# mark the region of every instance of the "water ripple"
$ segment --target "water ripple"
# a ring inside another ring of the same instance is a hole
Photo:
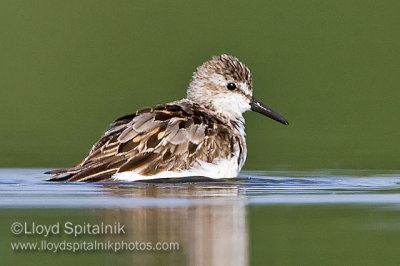
[[[193,177],[182,180],[178,179],[164,180],[153,182],[119,183],[56,183],[44,181],[47,177],[43,173],[47,169],[0,169],[0,207],[75,207],[82,208],[103,207],[184,206],[196,204],[400,204],[400,172],[392,171],[374,171],[340,170],[296,171],[245,171],[236,179],[213,180]]]

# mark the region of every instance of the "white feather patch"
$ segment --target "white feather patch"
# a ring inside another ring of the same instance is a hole
[[[215,179],[226,178],[233,178],[237,176],[240,170],[237,162],[237,158],[234,157],[230,159],[222,159],[218,160],[214,163],[209,163],[200,161],[198,166],[189,170],[181,171],[167,171],[161,172],[155,175],[149,176],[141,175],[137,173],[132,171],[128,171],[114,174],[112,177],[114,180],[123,181],[130,181],[147,180],[165,178],[176,178],[196,176],[207,177]]]

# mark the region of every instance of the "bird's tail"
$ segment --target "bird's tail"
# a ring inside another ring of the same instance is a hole
[[[50,174],[54,176],[52,177],[45,181],[66,182],[91,182],[108,181],[112,180],[111,176],[117,172],[117,168],[111,169],[107,169],[109,164],[104,163],[102,164],[96,165],[89,167],[75,166],[77,167],[51,170],[44,173],[46,174]]]

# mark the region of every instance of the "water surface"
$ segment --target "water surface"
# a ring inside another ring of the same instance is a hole
[[[48,175],[42,173],[49,169],[0,169],[1,198],[0,207],[73,207],[86,208],[103,207],[107,208],[120,207],[161,206],[176,206],[206,204],[217,204],[234,201],[242,201],[248,204],[261,204],[265,205],[276,204],[325,204],[329,203],[358,204],[367,204],[400,203],[400,172],[392,171],[383,172],[375,171],[327,170],[303,172],[285,171],[262,171],[242,172],[237,179],[229,179],[215,180],[202,178],[178,179],[157,180],[152,182],[65,183],[47,182]]]
[[[400,171],[369,171],[327,170],[296,172],[284,171],[242,172],[238,179],[215,180],[192,178],[180,183],[176,180],[165,180],[161,182],[110,183],[57,183],[43,181],[48,177],[42,173],[47,169],[1,169],[0,174],[1,240],[3,257],[7,261],[17,261],[21,263],[39,264],[43,261],[55,261],[63,266],[72,263],[77,259],[91,263],[117,263],[129,265],[251,265],[336,265],[341,264],[364,265],[375,265],[385,261],[385,265],[398,264],[397,256],[400,246]],[[180,250],[156,251],[127,251],[121,252],[99,251],[73,253],[65,251],[56,254],[48,251],[15,252],[10,249],[10,241],[40,241],[44,239],[51,241],[114,240],[159,242],[179,242]],[[128,232],[121,236],[100,236],[84,235],[76,238],[66,235],[55,235],[45,238],[39,235],[13,235],[10,231],[10,225],[16,221],[21,222],[50,224],[69,221],[76,223],[124,223]]]

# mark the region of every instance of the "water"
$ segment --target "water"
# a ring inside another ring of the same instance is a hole
[[[3,260],[34,265],[54,261],[61,265],[84,261],[88,263],[116,263],[130,265],[319,265],[338,265],[342,264],[361,265],[397,265],[400,246],[400,171],[366,171],[328,170],[296,172],[286,171],[242,172],[238,179],[222,180],[189,179],[182,182],[171,180],[160,182],[114,183],[53,183],[44,181],[47,176],[42,173],[47,169],[1,169],[0,174],[0,228]],[[58,251],[56,255],[50,251],[11,251],[10,242],[39,242],[43,240],[56,242],[65,241],[130,241],[179,243],[179,250],[157,251],[82,251],[78,252]],[[56,234],[48,236],[23,234],[15,235],[10,232],[10,227],[15,221],[29,224],[50,224],[71,222],[75,224],[91,223],[95,224],[119,222],[125,226],[127,232],[122,235],[96,235],[84,234],[76,237],[65,234]]]
[[[212,204],[220,204],[226,202],[230,202],[233,198],[237,201],[244,201],[247,205],[260,204],[264,205],[279,204],[325,204],[329,203],[354,204],[369,204],[400,203],[400,172],[393,171],[380,174],[376,171],[335,171],[331,170],[303,172],[277,171],[264,172],[260,171],[244,172],[236,179],[219,180],[203,179],[186,179],[184,183],[177,179],[159,180],[154,182],[118,183],[67,183],[45,182],[49,176],[42,173],[49,169],[1,169],[0,174],[1,198],[0,207],[6,208],[25,207],[34,207],[57,208],[61,207],[76,208],[92,208],[101,207],[108,208],[123,207],[182,206]]]
[[[45,1],[0,1],[0,97],[0,250],[1,264],[26,265],[258,265],[399,265],[400,238],[399,171],[385,171],[380,169],[399,169],[400,124],[398,120],[400,89],[399,17],[400,2],[394,0],[372,1],[292,1],[270,0],[217,2],[213,1]],[[288,128],[255,113],[245,113],[248,153],[245,170],[285,169],[293,171],[244,172],[238,180],[149,183],[65,184],[44,182],[43,169],[25,169],[32,167],[69,167],[78,164],[113,119],[142,108],[183,98],[194,68],[214,55],[223,53],[236,55],[252,70],[255,96],[286,117],[291,124]],[[11,251],[10,241],[40,241],[44,239],[50,242],[107,240],[130,241],[177,241],[182,247],[177,251],[140,251],[20,252]],[[40,235],[14,235],[9,229],[14,222],[52,224],[69,222],[80,223],[120,222],[126,225],[127,234],[94,236],[87,234],[77,237],[61,234],[44,237]],[[325,168],[345,169],[379,169],[373,170],[300,170]]]

